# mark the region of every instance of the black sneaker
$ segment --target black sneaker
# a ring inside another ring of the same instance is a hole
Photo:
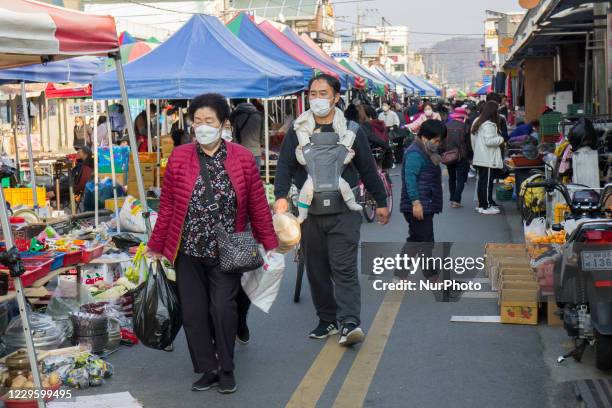
[[[237,333],[236,339],[239,344],[245,345],[249,343],[250,339],[250,331],[246,322],[243,322],[238,324]]]
[[[219,377],[216,371],[212,371],[204,374],[201,378],[192,385],[192,391],[205,391],[211,389],[211,388],[219,385]]]
[[[338,333],[338,325],[334,322],[328,322],[320,321],[319,325],[315,329],[310,332],[309,337],[315,339],[323,339]]]
[[[233,393],[237,390],[236,382],[234,378],[233,371],[220,371],[219,376],[218,392],[224,394],[228,394]]]
[[[347,323],[343,325],[341,332],[341,336],[338,343],[342,346],[348,347],[353,345],[359,343],[363,342],[365,337],[363,330],[353,323]]]

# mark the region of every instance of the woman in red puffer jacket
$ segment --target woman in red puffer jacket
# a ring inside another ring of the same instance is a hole
[[[271,214],[260,176],[252,153],[242,146],[221,140],[222,125],[229,117],[229,107],[224,96],[217,94],[205,94],[193,99],[189,111],[197,141],[174,149],[167,166],[160,201],[158,217],[153,233],[147,245],[153,256],[164,256],[175,264],[184,327],[195,372],[204,374],[192,385],[192,390],[199,391],[217,386],[220,393],[233,393],[236,389],[233,358],[238,321],[236,298],[241,288],[240,284],[241,274],[221,273],[218,260],[218,249],[213,227],[219,220],[227,232],[241,232],[250,224],[254,237],[267,251],[276,248],[277,241],[273,228]],[[218,216],[206,204],[205,184],[200,176],[200,162],[205,159],[215,200],[218,207]]]

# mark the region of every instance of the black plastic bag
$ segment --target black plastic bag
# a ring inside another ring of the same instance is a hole
[[[134,290],[133,318],[134,332],[143,345],[152,348],[161,350],[171,345],[182,325],[180,306],[175,284],[167,279],[161,261],[151,263],[146,281]]]
[[[137,237],[133,234],[128,232],[123,232],[113,236],[112,240],[116,247],[122,250],[126,250],[131,247],[138,246],[142,241]]]

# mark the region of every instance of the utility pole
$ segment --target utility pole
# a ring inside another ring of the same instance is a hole
[[[355,42],[357,49],[357,59],[358,63],[361,63],[362,53],[360,39],[360,25],[361,19],[360,2],[358,2],[357,5],[356,25],[355,28]]]
[[[382,60],[383,69],[387,70],[386,63],[387,65],[387,60],[388,48],[386,38],[386,25],[385,27],[386,22],[384,17],[381,18],[382,23],[383,33],[383,62]]]

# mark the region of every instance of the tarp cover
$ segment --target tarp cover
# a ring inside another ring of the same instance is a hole
[[[7,68],[40,63],[42,56],[46,59],[60,59],[86,55],[104,55],[117,50],[119,47],[114,18],[110,16],[103,16],[84,13],[79,11],[71,10],[32,0],[0,0],[0,68]]]
[[[124,66],[128,93],[131,98],[172,99],[190,99],[203,93],[214,92],[220,93],[229,98],[264,98],[290,94],[303,89],[303,75],[259,54],[239,40],[215,17],[203,15],[193,15],[190,20],[167,40],[151,52]],[[110,71],[93,78],[93,99],[118,99],[120,94],[116,71]]]
[[[405,94],[414,94],[415,92],[414,86],[404,81],[397,77],[395,77],[388,73],[381,67],[376,66],[372,68],[382,77],[389,81],[394,83],[397,87],[401,87],[404,91]]]
[[[303,76],[304,84],[305,88],[313,74],[313,69],[294,58],[283,50],[264,34],[251,19],[246,13],[240,13],[227,24],[228,29],[248,46],[256,50],[262,55],[283,65],[288,68],[301,72]]]

